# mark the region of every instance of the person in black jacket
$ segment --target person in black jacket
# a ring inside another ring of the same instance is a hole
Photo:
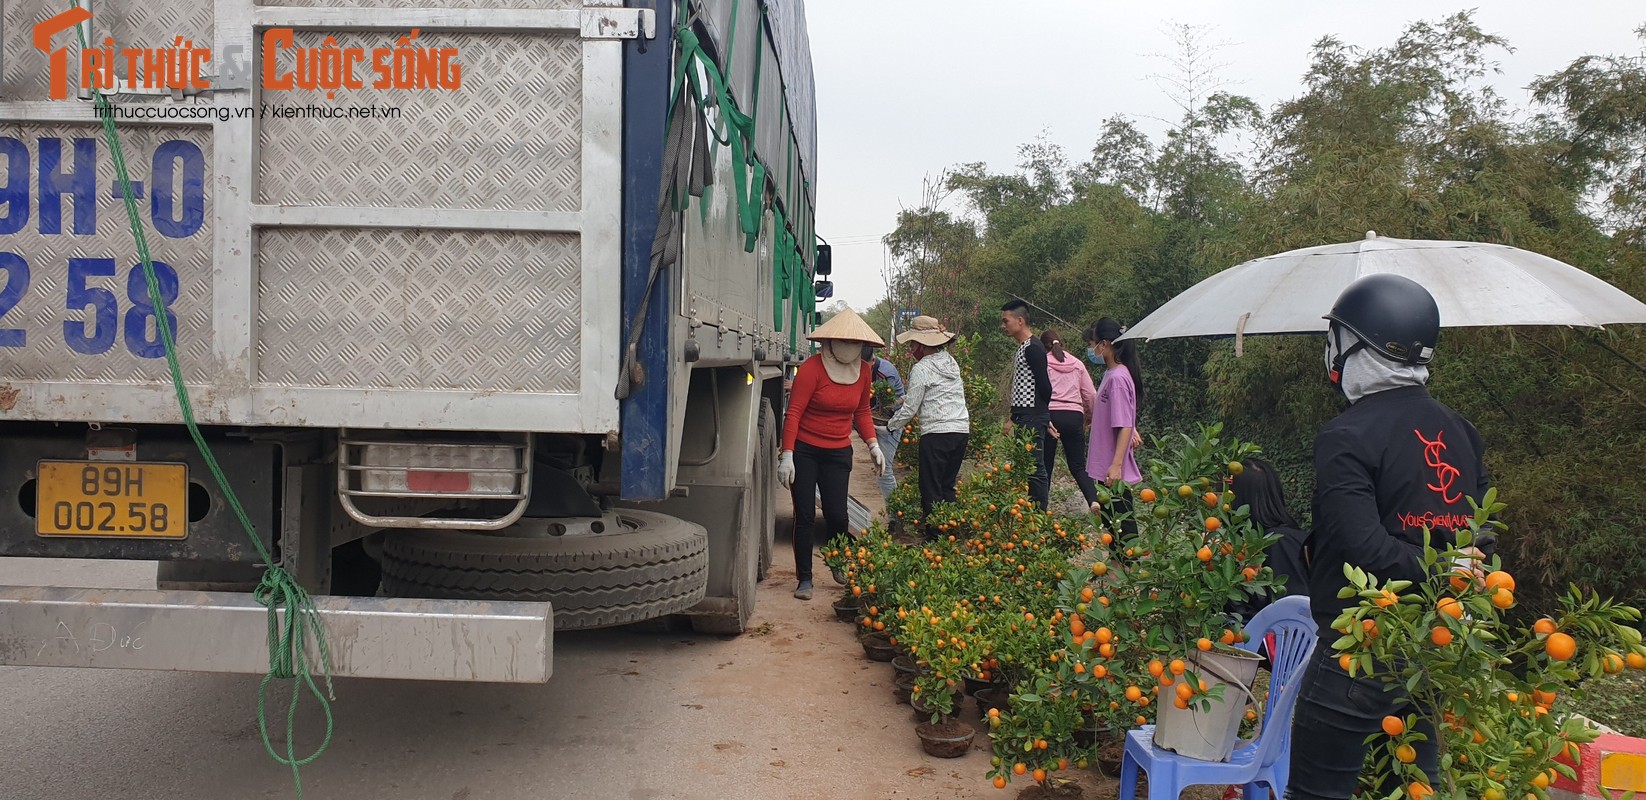
[[[1012,299],[1001,309],[1002,329],[1019,344],[1014,357],[1009,401],[1011,409],[1007,433],[1012,433],[1014,426],[1032,431],[1029,442],[1038,445],[1045,435],[1055,436],[1049,409],[1052,393],[1046,349],[1034,335],[1027,318],[1028,308],[1026,301]],[[1038,453],[1035,462],[1035,471],[1029,482],[1030,498],[1040,510],[1048,508],[1050,476],[1044,453]]]
[[[1323,428],[1313,446],[1316,477],[1309,586],[1310,608],[1321,637],[1304,675],[1292,726],[1289,798],[1346,800],[1356,791],[1365,760],[1367,736],[1379,731],[1383,716],[1417,713],[1426,742],[1416,743],[1417,763],[1438,787],[1436,732],[1424,709],[1414,707],[1403,691],[1386,691],[1382,679],[1350,676],[1338,666],[1331,644],[1340,634],[1330,628],[1341,611],[1359,601],[1338,599],[1346,565],[1362,568],[1380,580],[1424,580],[1423,541],[1427,531],[1438,549],[1448,549],[1474,513],[1468,498],[1481,502],[1489,483],[1480,435],[1466,419],[1430,396],[1425,386],[1439,331],[1439,309],[1428,291],[1410,279],[1391,274],[1374,274],[1355,281],[1340,295],[1330,314],[1326,358],[1328,376],[1349,400],[1350,407]]]
[[[1251,520],[1266,534],[1280,537],[1265,549],[1265,564],[1273,570],[1276,576],[1284,578],[1284,587],[1276,594],[1255,596],[1232,604],[1230,610],[1248,621],[1259,611],[1279,597],[1308,594],[1308,554],[1306,549],[1307,533],[1302,529],[1285,502],[1284,491],[1278,473],[1267,461],[1249,456],[1241,461],[1242,471],[1230,480],[1229,487],[1235,496],[1234,506],[1247,506]]]

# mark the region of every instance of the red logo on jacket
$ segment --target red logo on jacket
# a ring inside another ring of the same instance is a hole
[[[1414,429],[1414,433],[1424,446],[1425,465],[1435,470],[1435,482],[1427,484],[1427,488],[1440,495],[1443,501],[1449,505],[1454,505],[1463,499],[1463,493],[1459,491],[1454,493],[1453,486],[1461,472],[1444,458],[1447,447],[1443,440],[1444,431],[1438,431],[1432,441],[1425,438],[1421,432]]]

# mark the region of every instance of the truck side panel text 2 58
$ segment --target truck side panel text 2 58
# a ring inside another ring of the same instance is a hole
[[[153,307],[140,263],[122,264],[111,253],[69,257],[65,264],[31,264],[22,254],[0,251],[0,271],[6,278],[0,293],[0,348],[26,347],[32,331],[5,318],[36,288],[38,270],[64,271],[67,279],[40,283],[62,287],[50,302],[61,302],[64,313],[60,335],[68,350],[85,356],[106,353],[120,343],[135,356],[154,359],[164,356],[156,321],[162,311]],[[0,190],[0,235],[20,232],[32,224],[41,235],[93,236],[97,231],[99,190],[118,201],[125,198],[119,183],[98,187],[96,166],[102,144],[98,139],[41,137],[32,141],[0,136],[0,155],[7,168]],[[147,205],[146,223],[161,237],[183,240],[200,232],[205,223],[206,157],[197,144],[184,140],[166,140],[155,146],[150,161],[152,172],[146,181],[133,176],[132,193],[140,208]],[[179,273],[170,264],[155,260],[167,324],[177,336],[177,316],[170,308],[180,295]],[[33,331],[33,336],[50,335],[57,331]]]

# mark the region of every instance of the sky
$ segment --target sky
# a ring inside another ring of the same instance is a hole
[[[1157,139],[1180,114],[1155,77],[1172,70],[1159,56],[1175,52],[1170,29],[1182,23],[1206,27],[1206,41],[1223,45],[1210,60],[1222,64],[1223,90],[1251,97],[1266,109],[1300,93],[1312,43],[1326,35],[1366,49],[1391,45],[1412,20],[1438,20],[1471,7],[1481,28],[1507,39],[1514,52],[1498,52],[1501,73],[1490,81],[1512,106],[1530,105],[1528,85],[1535,77],[1557,71],[1584,54],[1637,54],[1643,49],[1633,30],[1646,23],[1646,4],[1636,0],[1474,0],[1473,4],[1392,0],[1376,3],[1346,0],[1159,0],[1142,3],[1060,0],[1014,3],[951,0],[809,0],[807,10],[818,103],[817,232],[833,244],[835,296],[863,311],[884,297],[882,236],[892,231],[899,208],[919,205],[923,179],[956,164],[981,161],[997,172],[1015,169],[1018,147],[1044,133],[1076,163],[1087,159],[1103,119],[1124,114]]]

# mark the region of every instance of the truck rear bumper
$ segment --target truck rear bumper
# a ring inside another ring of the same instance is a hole
[[[266,610],[247,593],[0,586],[0,666],[80,667],[263,674],[268,667]],[[546,683],[552,672],[553,615],[549,603],[338,597],[314,597],[326,631],[332,676],[424,680],[525,683]]]

